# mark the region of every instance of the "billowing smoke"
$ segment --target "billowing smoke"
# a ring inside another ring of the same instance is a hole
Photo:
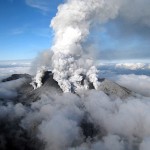
[[[34,77],[32,82],[30,83],[33,87],[34,89],[38,88],[42,86],[42,78],[44,75],[46,70],[45,66],[42,66],[37,72],[35,77]]]
[[[118,6],[119,0],[109,0],[105,1],[93,0],[81,0],[83,1],[75,0],[71,0],[66,3],[58,7],[58,11],[56,15],[51,22],[51,26],[55,32],[55,36],[54,45],[51,47],[54,53],[53,58],[53,69],[54,77],[58,82],[61,88],[66,92],[71,91],[72,84],[78,88],[77,83],[82,80],[81,74],[86,75],[90,82],[94,84],[95,89],[99,88],[98,87],[97,78],[97,71],[92,61],[85,57],[84,56],[86,51],[84,45],[86,41],[91,29],[95,24],[99,23],[103,23],[110,19],[114,18],[116,15],[118,10]]]
[[[53,52],[51,68],[54,74],[54,78],[58,83],[64,92],[71,92],[72,90],[87,89],[87,85],[83,87],[77,83],[82,81],[83,77],[83,73],[86,76],[87,80],[93,83],[95,89],[98,89],[98,85],[99,85],[97,77],[98,70],[97,70],[93,60],[87,53],[86,44],[85,44],[87,40],[91,30],[95,25],[104,23],[111,19],[115,18],[115,17],[118,12],[119,4],[120,4],[119,0],[109,0],[105,1],[93,0],[81,0],[83,1],[75,0],[70,0],[63,4],[58,7],[58,11],[56,15],[52,20],[50,25],[53,29],[55,34],[54,39],[54,43],[51,48]]]
[[[51,61],[49,58],[49,67],[54,74],[54,79],[57,81],[64,92],[71,92],[73,88],[73,90],[88,89],[87,83],[83,86],[79,85],[83,78],[83,74],[86,76],[87,82],[92,82],[95,88],[98,89],[99,83],[97,82],[97,78],[98,70],[96,69],[95,62],[91,55],[90,57],[91,52],[88,52],[89,48],[87,48],[88,38],[91,34],[91,30],[95,29],[98,26],[107,22],[116,18],[124,20],[126,22],[131,22],[131,24],[138,23],[142,26],[144,25],[149,26],[149,20],[150,16],[149,9],[149,0],[140,1],[138,0],[134,0],[132,6],[129,0],[67,0],[66,2],[58,7],[58,11],[56,15],[52,20],[50,26],[54,32],[54,37],[53,44],[51,48],[52,54]],[[134,9],[131,8],[134,4]]]

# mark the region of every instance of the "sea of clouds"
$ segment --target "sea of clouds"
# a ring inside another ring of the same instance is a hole
[[[32,60],[11,60],[7,61],[0,61],[0,79],[5,78],[7,75],[7,77],[11,75],[12,74],[28,73],[30,72],[30,68]]]

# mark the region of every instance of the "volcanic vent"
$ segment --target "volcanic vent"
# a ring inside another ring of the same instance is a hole
[[[18,90],[19,94],[19,101],[21,101],[25,103],[29,103],[35,101],[36,101],[39,99],[41,99],[41,95],[43,95],[47,93],[63,93],[63,91],[56,80],[54,79],[53,78],[53,73],[50,71],[43,71],[41,78],[37,80],[40,80],[40,84],[41,86],[37,88],[37,86],[34,90],[35,85],[36,87],[38,83],[36,83],[34,79],[33,82],[31,76],[27,78],[26,77],[27,81],[24,85],[23,83],[22,87]],[[122,99],[124,99],[134,94],[132,92],[124,87],[121,86],[117,84],[116,83],[104,78],[98,78],[99,86],[97,90],[100,91],[102,91],[107,94],[107,95],[116,98],[114,97],[119,97]],[[87,80],[85,75],[81,75],[82,79],[79,83],[78,81],[78,86],[80,86],[80,90],[75,90],[75,88],[73,86],[71,89],[71,93],[75,94],[79,96],[83,96],[82,95],[86,90],[93,90],[95,89],[93,83],[88,80]],[[85,83],[87,88],[89,89],[84,90],[85,85]],[[33,86],[34,83],[34,88]],[[32,82],[31,84],[31,80]]]

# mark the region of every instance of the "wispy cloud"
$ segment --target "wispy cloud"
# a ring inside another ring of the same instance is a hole
[[[50,0],[25,0],[26,4],[31,7],[36,8],[44,12],[46,12],[50,11]]]
[[[24,28],[14,28],[16,29],[12,29],[11,34],[12,35],[19,35],[24,33]]]
[[[25,33],[31,28],[31,24],[27,23],[20,26],[17,26],[13,28],[9,31],[9,34],[14,35],[20,35]]]
[[[36,29],[32,30],[32,33],[36,35],[48,38],[52,37],[51,36],[51,30],[48,28],[34,28]]]

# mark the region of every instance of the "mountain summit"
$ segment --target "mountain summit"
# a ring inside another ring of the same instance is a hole
[[[26,81],[18,90],[18,101],[28,103],[36,101],[41,98],[39,97],[47,93],[57,92],[55,93],[63,93],[63,92],[56,81],[53,78],[53,73],[50,71],[45,71],[45,72],[42,77],[41,82],[42,82],[42,86],[36,89],[35,90],[31,84],[32,78],[32,76],[31,75],[25,74],[15,74],[10,77],[7,78],[2,80],[2,82],[5,82],[18,79],[21,78],[25,78],[26,80]],[[114,82],[108,79],[102,78],[98,78],[99,83],[98,91],[102,91],[106,94],[111,97],[118,97],[122,99],[124,99],[132,95],[133,93],[133,92],[126,88],[121,86]],[[88,81],[89,90],[94,90],[94,87],[92,83]],[[84,85],[84,81],[86,78],[86,76],[82,75],[83,77],[82,81],[78,84]],[[78,91],[73,91],[72,89],[72,93],[77,94],[79,97],[81,93]]]

